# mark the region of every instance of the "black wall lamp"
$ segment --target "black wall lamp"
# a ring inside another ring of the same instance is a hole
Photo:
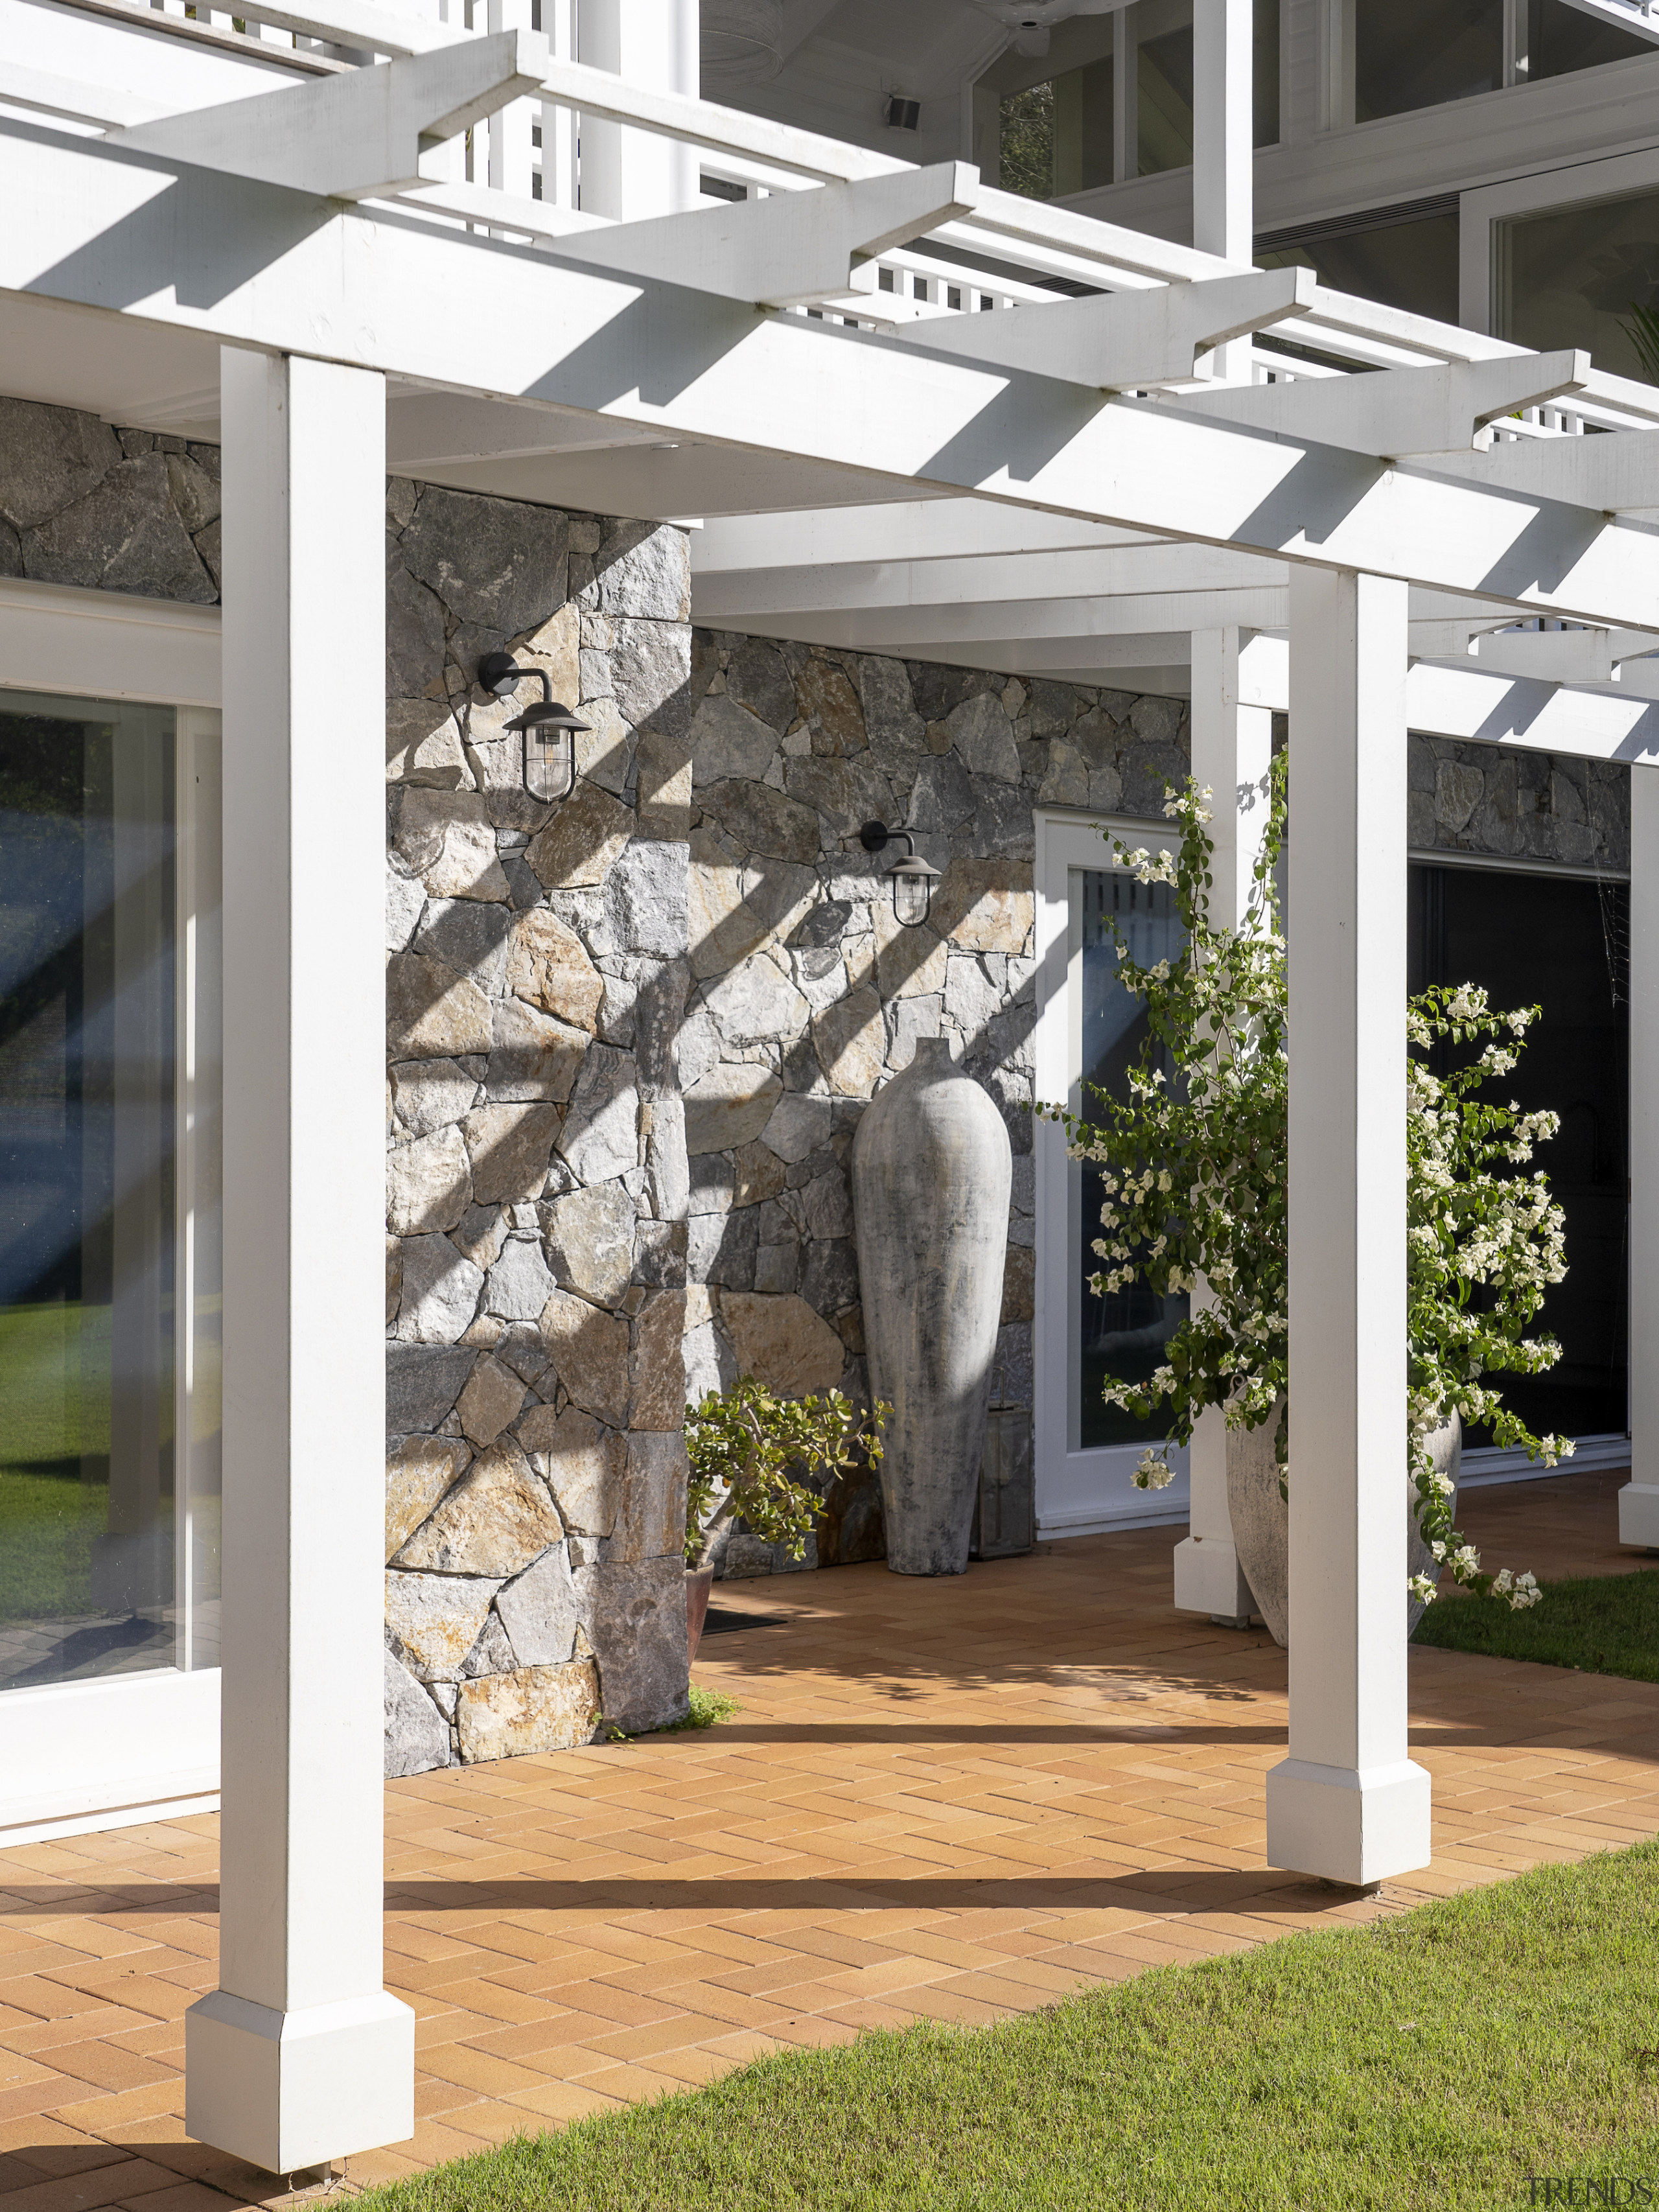
[[[896,916],[901,926],[915,927],[927,920],[933,884],[941,872],[915,854],[913,834],[902,829],[890,830],[879,821],[866,822],[857,834],[863,848],[872,854],[881,853],[890,841],[903,839],[907,852],[888,872]]]
[[[519,683],[530,677],[540,679],[544,697],[504,726],[508,732],[522,734],[524,740],[524,783],[531,795],[544,803],[556,803],[571,795],[575,780],[574,734],[592,728],[569,708],[551,698],[550,680],[544,669],[519,667],[508,653],[498,652],[485,656],[478,665],[477,678],[480,687],[501,699],[509,697]]]

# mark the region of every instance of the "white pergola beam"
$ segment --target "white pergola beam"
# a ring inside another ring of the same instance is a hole
[[[1589,355],[1570,350],[1474,363],[1385,370],[1358,376],[1316,379],[1184,395],[1178,404],[1198,414],[1390,459],[1471,452],[1484,426],[1504,416],[1584,389],[1592,379]]]
[[[515,99],[534,93],[540,82],[540,39],[510,30],[422,54],[138,125],[114,135],[112,143],[143,153],[326,198],[364,199],[418,183],[435,149]]]
[[[1438,464],[1472,481],[1566,501],[1605,513],[1645,512],[1650,519],[1659,506],[1659,429],[1632,429],[1604,434],[1518,439],[1501,442],[1484,454],[1448,456]]]
[[[1659,45],[1659,16],[1655,14],[1648,0],[1565,0],[1565,4],[1601,23],[1615,25],[1638,37]]]
[[[1123,595],[1091,599],[1042,600],[1035,599],[961,605],[945,605],[842,611],[831,608],[788,617],[766,617],[734,608],[718,617],[707,616],[693,599],[693,619],[727,629],[781,635],[857,651],[920,659],[935,655],[948,663],[963,648],[994,638],[1000,645],[1097,659],[1100,649],[1115,641],[1151,632],[1189,633],[1194,628],[1231,626],[1254,629],[1283,628],[1287,617],[1285,586]]]

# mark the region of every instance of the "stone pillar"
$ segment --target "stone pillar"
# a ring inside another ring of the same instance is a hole
[[[635,221],[696,207],[700,198],[698,150],[656,134],[584,116],[580,124],[580,196],[582,210],[622,221]],[[579,61],[614,73],[635,86],[696,97],[699,90],[699,11],[697,0],[579,0]]]
[[[1274,1865],[1351,1884],[1371,1884],[1429,1862],[1430,1776],[1407,1757],[1406,1610],[1405,1056],[1407,837],[1407,586],[1399,581],[1297,565],[1290,572],[1291,733],[1289,1181],[1290,1285],[1290,1756],[1267,1776],[1268,1859]]]
[[[1620,1542],[1659,1550],[1659,766],[1638,762],[1631,769],[1630,987],[1630,1413],[1632,1433],[1632,1480],[1619,1493]]]
[[[1247,910],[1267,817],[1267,781],[1271,755],[1272,717],[1269,708],[1240,702],[1239,629],[1233,628],[1192,633],[1192,774],[1196,783],[1212,791],[1213,879],[1209,908],[1213,924],[1235,928]],[[1175,1551],[1175,1606],[1230,1624],[1247,1622],[1254,1607],[1234,1547],[1226,1488],[1226,1427],[1220,1408],[1212,1407],[1198,1422],[1190,1449],[1190,1534]]]
[[[186,2014],[186,2128],[193,2136],[285,2174],[413,2135],[413,2014],[382,1989],[383,1067],[381,1062],[384,669],[384,383],[379,374],[228,349],[222,353],[224,491],[224,1437],[222,1849],[220,1985]]]

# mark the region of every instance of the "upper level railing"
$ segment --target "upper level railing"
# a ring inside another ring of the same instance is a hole
[[[400,7],[395,0],[264,0],[241,15],[173,0],[52,0],[33,20],[63,11],[94,13],[118,40],[128,28],[161,29],[311,78],[530,24],[532,9],[556,18],[539,97],[514,100],[442,149],[422,183],[386,197],[433,220],[545,248],[608,220],[582,204],[584,138],[617,125],[691,148],[706,196],[748,198],[897,173],[916,165],[734,109],[638,86],[567,58],[570,0],[438,0]],[[876,255],[875,289],[809,301],[792,312],[902,331],[935,317],[1030,308],[1083,292],[1133,290],[1242,272],[1243,266],[1057,206],[981,186],[971,210],[902,247]],[[1252,374],[1261,381],[1513,357],[1527,348],[1322,287],[1254,344]],[[1569,404],[1533,410],[1503,425],[1504,436],[1543,437],[1659,424],[1659,388],[1600,373]],[[135,103],[110,84],[31,92],[28,55],[0,51],[0,98],[91,125],[119,126],[163,111],[153,101]]]

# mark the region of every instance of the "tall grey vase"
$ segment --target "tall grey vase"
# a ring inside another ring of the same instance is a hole
[[[910,1065],[882,1090],[860,1121],[852,1155],[852,1190],[871,1389],[892,1406],[880,1472],[890,1570],[918,1576],[965,1572],[984,1441],[988,1400],[1001,1308],[1012,1169],[1011,1144],[1001,1116],[983,1087],[954,1066],[947,1039],[921,1039]]]

